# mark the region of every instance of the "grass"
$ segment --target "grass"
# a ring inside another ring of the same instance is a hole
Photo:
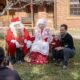
[[[14,67],[18,72],[22,79],[23,80],[80,80],[80,40],[76,40],[75,41],[74,40],[76,49],[76,53],[75,57],[72,59],[71,60],[69,66],[70,67],[66,70],[64,70],[63,71],[62,66],[56,66],[52,63],[41,65],[34,65],[27,63],[21,64],[19,65],[15,64]]]
[[[63,70],[62,67],[63,66],[56,66],[52,63],[41,65],[34,65],[27,63],[25,63],[21,65],[17,65],[17,64],[14,66],[15,68],[18,72],[23,80],[80,80],[80,41],[78,40],[73,41],[75,42],[76,52],[76,56],[75,54],[74,60],[73,58],[70,62],[69,68],[67,70]]]

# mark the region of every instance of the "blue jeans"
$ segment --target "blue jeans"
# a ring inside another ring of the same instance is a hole
[[[74,57],[75,53],[75,49],[65,48],[63,50],[63,65],[67,65],[66,66],[68,65],[69,59],[70,58]]]

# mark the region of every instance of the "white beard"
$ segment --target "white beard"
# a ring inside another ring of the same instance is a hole
[[[15,29],[13,32],[14,37],[18,37],[17,31]],[[24,30],[22,30],[20,35],[24,36],[22,35],[24,35]]]
[[[10,28],[13,33],[14,37],[15,37],[19,36],[17,34],[16,28],[13,26],[16,24],[12,23],[10,24]],[[20,24],[19,22],[20,26],[19,28],[21,29],[22,35],[24,35],[24,26],[21,22]]]

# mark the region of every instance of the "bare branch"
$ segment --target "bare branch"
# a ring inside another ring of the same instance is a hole
[[[27,4],[19,8],[9,8],[9,10],[21,10],[25,8],[29,5],[31,5],[31,3]],[[34,2],[33,5],[35,4]]]
[[[9,1],[7,5],[5,7],[1,13],[0,11],[0,16],[5,14],[6,10],[7,11],[14,6],[20,1],[18,0],[17,1],[16,0],[14,4],[12,1]]]
[[[0,12],[0,16],[5,14],[5,12],[10,10],[21,10],[27,7],[28,5],[31,5],[30,0],[14,0],[14,1],[13,0],[8,1],[8,2],[2,12]],[[28,4],[26,4],[25,5],[17,8],[13,8],[13,6],[14,6],[17,4],[21,1],[21,2],[25,2],[25,3],[28,2]],[[36,2],[37,0],[33,1],[34,2],[33,5],[36,4]],[[53,0],[51,0],[52,2]],[[47,0],[48,1],[48,0]],[[50,1],[50,0],[49,1]]]

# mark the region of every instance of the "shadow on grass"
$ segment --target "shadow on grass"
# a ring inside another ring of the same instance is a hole
[[[52,63],[41,65],[34,65],[26,63],[25,63],[21,65],[19,64],[20,65],[16,64],[14,66],[15,68],[18,72],[23,80],[80,80],[80,40],[75,40],[77,39],[74,40],[76,49],[76,54],[74,58],[70,61],[69,69],[65,70],[62,69],[62,66],[56,66]],[[3,44],[1,41],[1,46],[3,46]]]
[[[43,65],[34,65],[25,63],[22,65],[15,65],[15,67],[21,76],[23,80],[79,80],[80,78],[80,74],[79,76],[80,72],[80,65],[78,65],[70,64],[70,65],[69,69],[65,70],[63,70],[61,66],[56,66],[52,63],[47,64]]]
[[[75,56],[70,62],[69,68],[67,70],[63,70],[62,67],[63,66],[56,66],[52,63],[41,65],[36,65],[25,63],[21,65],[17,65],[16,63],[15,68],[19,73],[23,80],[80,80],[80,40],[74,40],[76,49],[76,55]]]

